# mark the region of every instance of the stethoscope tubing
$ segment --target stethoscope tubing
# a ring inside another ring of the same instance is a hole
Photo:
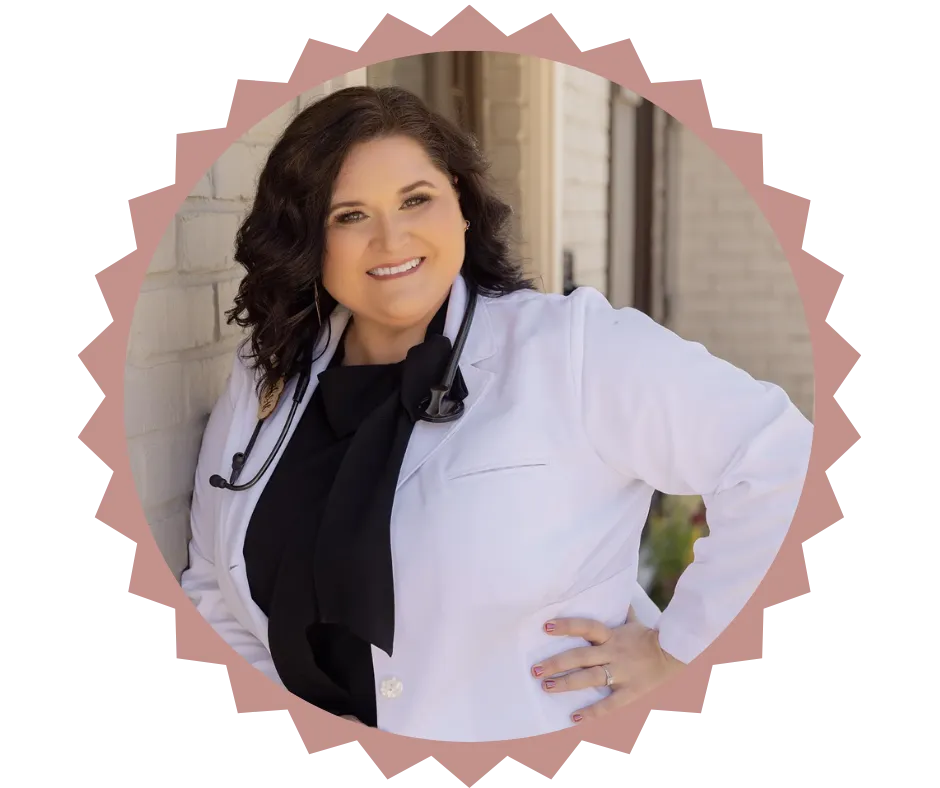
[[[453,402],[448,400],[459,367],[459,363],[473,319],[477,295],[474,289],[470,287],[467,306],[441,383],[433,387],[419,414],[419,419],[426,422],[439,424],[451,422],[460,417],[465,409],[462,401]],[[217,474],[210,477],[209,482],[213,487],[238,492],[251,488],[263,477],[278,454],[289,432],[299,406],[303,399],[310,381],[312,358],[312,351],[300,373],[288,416],[275,445],[261,467],[249,481],[242,484],[235,484],[249,457],[266,418],[258,419],[246,449],[233,455],[232,470],[228,482]]]

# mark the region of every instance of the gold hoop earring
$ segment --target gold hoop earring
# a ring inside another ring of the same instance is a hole
[[[319,323],[321,326],[323,322],[320,309],[319,302],[319,297],[318,288],[316,282],[314,282],[314,295],[315,307],[318,318]]]

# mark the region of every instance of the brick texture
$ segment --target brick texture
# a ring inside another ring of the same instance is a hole
[[[670,326],[680,335],[703,343],[710,351],[758,377],[779,384],[807,417],[812,417],[814,392],[811,346],[802,303],[788,263],[767,221],[733,172],[695,135],[677,124],[673,128],[671,164],[675,173],[669,185],[669,293],[671,300]]]
[[[574,254],[574,277],[576,284],[593,287],[606,294],[608,257],[608,192],[610,169],[609,125],[610,121],[610,81],[591,73],[569,66],[560,66],[564,71],[562,102],[564,123],[562,133],[563,161],[562,225],[561,238],[563,248]]]
[[[234,234],[253,197],[257,179],[271,146],[299,109],[317,97],[348,84],[364,84],[365,68],[314,87],[255,125],[208,169],[170,223],[149,266],[134,313],[125,369],[125,427],[133,476],[144,510],[160,550],[177,578],[186,566],[190,501],[199,446],[209,412],[224,389],[241,330],[225,324],[224,311],[230,307],[242,272],[233,262]]]

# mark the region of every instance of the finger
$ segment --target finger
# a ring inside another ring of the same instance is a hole
[[[628,623],[634,623],[638,622],[638,618],[634,607],[631,605],[629,605],[626,621]]]
[[[602,667],[592,667],[581,670],[576,670],[560,676],[546,679],[542,682],[542,686],[547,692],[554,693],[572,691],[595,687],[606,687],[607,676]]]
[[[568,650],[543,661],[532,667],[532,672],[535,677],[550,677],[582,668],[587,668],[606,663],[605,652],[601,651],[598,647],[588,646]]]
[[[611,638],[611,630],[603,623],[592,619],[572,617],[555,619],[546,623],[544,627],[546,632],[555,636],[567,636],[580,637],[595,645],[601,645]]]
[[[584,722],[605,717],[611,713],[623,707],[632,701],[634,696],[629,691],[616,691],[592,705],[574,712],[571,716],[571,720],[576,723]]]

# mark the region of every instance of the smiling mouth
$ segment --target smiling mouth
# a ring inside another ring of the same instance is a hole
[[[378,267],[370,270],[366,273],[372,277],[378,279],[389,279],[409,275],[419,268],[426,258],[422,257],[415,257],[398,265],[390,267]]]

